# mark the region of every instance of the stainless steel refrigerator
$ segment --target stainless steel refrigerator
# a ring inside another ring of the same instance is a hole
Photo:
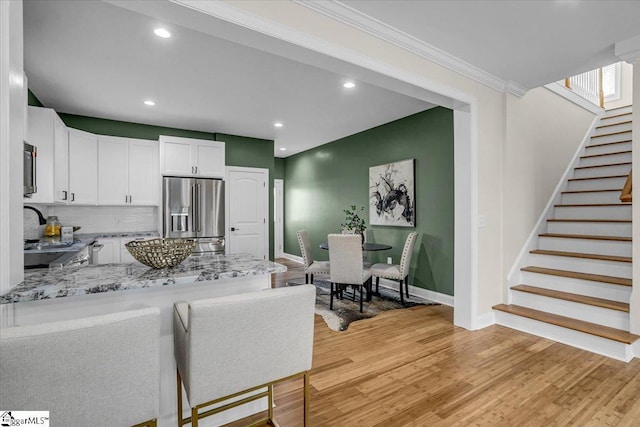
[[[163,203],[164,207],[163,220],[163,236],[169,238],[179,237],[196,239],[197,243],[194,253],[212,252],[217,253],[224,253],[225,245],[225,206],[224,181],[217,179],[169,177],[163,177]]]

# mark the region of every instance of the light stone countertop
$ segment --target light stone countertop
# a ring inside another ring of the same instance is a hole
[[[206,254],[208,255],[193,255],[176,267],[163,269],[153,269],[140,264],[112,264],[69,267],[61,269],[39,269],[25,270],[24,281],[5,294],[0,296],[0,304],[7,304],[106,292],[116,292],[124,290],[176,285],[242,277],[262,275],[287,271],[286,266],[266,260],[257,259],[248,254],[224,255]]]

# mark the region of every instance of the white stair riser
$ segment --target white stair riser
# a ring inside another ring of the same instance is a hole
[[[514,329],[542,337],[619,360],[629,362],[633,357],[633,352],[631,346],[611,340],[572,330],[558,326],[511,314],[495,310],[495,315],[496,323]]]
[[[629,330],[629,313],[588,305],[554,298],[513,290],[512,291],[512,304],[550,313],[598,324],[618,329]]]
[[[529,260],[528,264],[534,266],[562,270],[575,271],[584,273],[604,275],[632,279],[632,264],[630,263],[572,257],[536,254],[529,254]]]
[[[628,257],[632,256],[632,242],[622,242],[607,240],[577,239],[573,238],[547,237],[539,237],[538,241],[539,249],[592,254],[619,256],[624,256]]]
[[[615,124],[632,120],[632,115],[628,114],[624,115],[624,113],[619,112],[615,114],[614,113],[613,117],[603,117],[598,125],[608,125]]]
[[[620,203],[620,198],[621,190],[614,191],[607,191],[583,193],[564,193],[561,197],[561,204],[595,204],[604,203],[609,204]]]
[[[632,223],[594,222],[573,222],[551,221],[547,223],[547,232],[555,234],[570,234],[585,235],[608,236],[631,237],[632,229]]]
[[[594,131],[594,136],[599,135],[621,132],[626,131],[631,131],[632,129],[631,123],[621,123],[615,124],[606,122],[602,122],[597,126],[606,126],[604,127],[596,128],[595,133]],[[627,121],[631,119],[628,118]]]
[[[599,167],[585,168],[575,168],[573,178],[590,178],[612,176],[627,175],[631,169],[631,165],[627,163],[623,164]]]
[[[609,117],[632,112],[632,105],[628,105],[630,106],[626,106],[619,108],[613,109],[605,111],[605,113],[603,117]]]
[[[611,135],[599,136],[592,136],[589,145],[609,143],[612,142],[617,142],[627,140],[631,140],[632,136],[632,131],[627,131],[629,132],[624,132],[616,134]]]
[[[613,164],[627,162],[632,162],[632,152],[614,152],[614,153],[603,155],[599,155],[595,157],[583,157],[581,158],[578,166],[582,167],[585,166],[595,166],[609,164]],[[591,156],[591,154],[587,154],[587,156]]]
[[[631,205],[619,204],[621,205],[605,206],[556,206],[554,219],[612,219],[631,220],[632,214],[632,209]]]
[[[631,295],[631,287],[584,280],[564,277],[541,274],[522,271],[522,283],[527,285],[588,296],[621,302],[629,303]]]
[[[573,180],[568,182],[567,191],[600,190],[607,189],[623,188],[627,177],[621,177],[619,178],[603,178],[584,180]]]
[[[627,142],[616,143],[618,144],[594,145],[587,145],[584,155],[590,156],[588,155],[606,154],[618,152],[623,151],[628,151],[632,149],[632,141],[625,141]]]

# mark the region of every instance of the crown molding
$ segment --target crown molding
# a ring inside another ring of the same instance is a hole
[[[615,54],[618,58],[631,64],[637,61],[640,57],[640,35],[615,43]]]
[[[508,92],[520,98],[529,90],[513,81],[505,81],[446,52],[415,37],[401,31],[383,22],[369,16],[338,1],[293,0],[294,2],[364,32],[431,61],[448,69],[501,92]]]

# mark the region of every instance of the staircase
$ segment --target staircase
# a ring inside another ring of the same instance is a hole
[[[632,204],[620,202],[620,194],[631,168],[631,106],[607,111],[597,125],[560,197],[560,203],[555,205],[551,217],[547,220],[546,231],[538,235],[536,248],[524,257],[518,284],[509,288],[509,304],[494,305],[496,323],[628,362],[640,348],[640,337],[630,333],[629,306],[632,284]]]

